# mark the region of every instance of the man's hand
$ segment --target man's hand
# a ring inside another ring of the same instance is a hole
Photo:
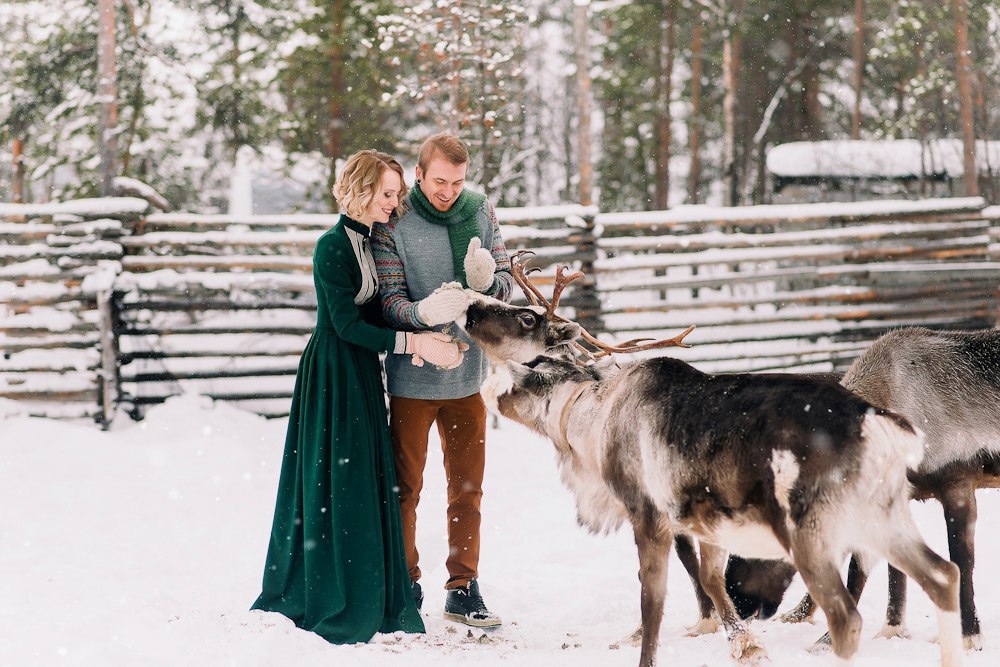
[[[469,287],[479,292],[485,292],[493,285],[496,263],[491,253],[486,249],[481,247],[481,241],[479,237],[475,237],[470,240],[466,256],[463,263],[467,281]]]
[[[451,322],[465,313],[469,304],[469,298],[458,283],[447,283],[417,303],[417,311],[420,318],[427,326],[434,326]]]

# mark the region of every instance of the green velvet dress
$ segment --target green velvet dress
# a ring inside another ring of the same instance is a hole
[[[366,642],[377,632],[424,632],[423,622],[413,600],[405,556],[381,372],[378,353],[395,349],[397,332],[379,326],[377,283],[365,226],[344,216],[318,240],[314,254],[314,275],[318,304],[318,323],[300,359],[293,396],[262,591],[251,608],[282,613],[300,627],[339,644]]]

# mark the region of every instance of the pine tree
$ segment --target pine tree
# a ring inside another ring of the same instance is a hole
[[[519,172],[509,167],[521,148],[516,142],[521,116],[526,73],[523,67],[523,33],[529,20],[526,9],[518,3],[500,3],[478,0],[419,0],[380,19],[383,47],[393,54],[394,70],[386,82],[394,101],[400,104],[407,127],[416,130],[412,137],[416,144],[427,134],[438,131],[451,131],[466,140],[474,151],[469,179],[479,182],[489,195],[502,194]]]
[[[396,151],[403,130],[394,104],[384,88],[379,73],[387,68],[388,54],[379,48],[377,19],[382,13],[391,11],[396,6],[385,1],[351,2],[314,0],[295,27],[294,41],[297,45],[287,56],[277,77],[278,88],[288,109],[281,134],[289,151],[316,152],[329,159],[330,169],[325,190],[328,197],[333,183],[335,162],[361,149],[374,148],[392,153]]]
[[[207,41],[205,51],[211,68],[198,84],[199,105],[197,113],[197,126],[211,128],[220,134],[222,155],[232,163],[240,146],[260,147],[276,139],[278,119],[283,111],[273,94],[274,74],[274,46],[282,43],[288,31],[288,15],[283,4],[269,0],[207,0],[198,5],[205,26]]]

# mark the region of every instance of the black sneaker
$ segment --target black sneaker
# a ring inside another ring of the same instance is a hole
[[[421,608],[424,597],[421,585],[417,582],[415,580],[412,584],[412,593],[415,604],[419,612]]]
[[[473,578],[465,588],[449,589],[447,593],[444,612],[445,619],[476,627],[491,628],[502,625],[501,618],[492,613],[487,609],[480,593],[477,581]]]

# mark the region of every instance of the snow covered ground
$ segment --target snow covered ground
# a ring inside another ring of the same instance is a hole
[[[109,433],[90,426],[22,418],[0,419],[0,666],[96,665],[113,667],[141,665],[379,666],[512,665],[632,666],[638,662],[638,648],[619,642],[636,627],[638,618],[637,560],[628,530],[607,537],[593,536],[576,525],[573,501],[559,481],[550,444],[507,421],[489,433],[481,582],[488,605],[506,619],[504,629],[489,634],[442,621],[444,566],[444,487],[439,450],[433,441],[418,531],[424,571],[426,636],[378,636],[368,645],[334,646],[276,614],[247,611],[259,589],[286,420],[269,421],[225,405],[187,395],[151,410],[142,423],[119,419]],[[872,640],[881,623],[886,588],[884,567],[879,568],[861,605],[866,628],[856,664],[869,667],[938,665],[934,614],[926,597],[911,583],[909,623],[912,640]],[[674,557],[670,567],[670,593],[660,641],[660,665],[730,665],[723,634],[686,639],[683,629],[696,619],[696,606],[685,573]],[[1000,496],[981,490],[977,587],[986,650],[968,656],[967,665],[995,665],[1000,655],[1000,579],[991,568],[1000,553]],[[753,627],[776,665],[829,665],[833,657],[809,655],[804,649],[826,628],[821,614],[815,627],[756,622]],[[912,504],[916,517],[935,550],[944,551],[944,529],[938,504]],[[804,590],[797,580],[784,607],[792,605]]]

